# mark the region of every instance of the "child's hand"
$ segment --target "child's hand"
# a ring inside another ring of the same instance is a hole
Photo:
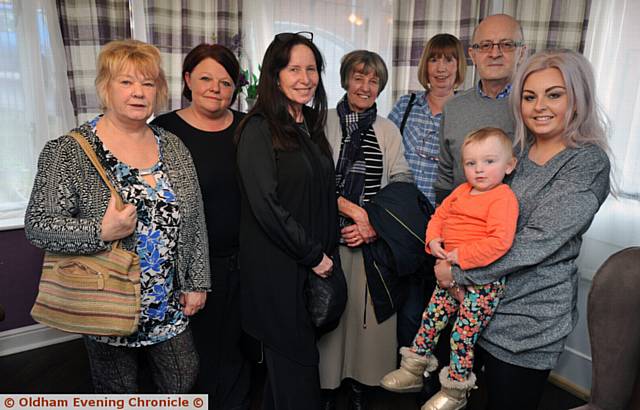
[[[447,254],[442,246],[443,242],[443,238],[434,238],[434,239],[430,241],[428,245],[432,255],[440,259],[445,259],[447,258]]]
[[[460,286],[456,286],[450,289],[449,288],[449,292],[461,305],[464,301],[465,295],[465,288]]]
[[[458,250],[457,248],[452,251],[446,254],[446,260],[452,264],[459,265],[458,260]]]

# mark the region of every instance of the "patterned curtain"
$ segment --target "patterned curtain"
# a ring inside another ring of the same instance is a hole
[[[393,88],[394,100],[407,92],[423,89],[417,78],[417,69],[423,49],[429,39],[434,35],[440,33],[450,33],[460,38],[466,51],[470,41],[473,31],[479,20],[480,10],[486,8],[485,1],[477,0],[409,0],[395,2],[393,63],[391,68],[393,72]],[[461,88],[467,88],[471,83],[469,77]],[[468,60],[468,66],[472,62]]]
[[[181,95],[182,89],[181,71],[183,58],[193,47],[203,42],[223,44],[239,54],[242,39],[241,28],[241,20],[242,0],[188,0],[179,1],[145,0],[145,8],[147,19],[147,38],[150,43],[155,45],[160,49],[163,59],[163,67],[167,76],[170,100],[167,109],[177,109],[186,105],[186,101],[182,101]]]
[[[72,102],[77,122],[81,123],[92,118],[100,112],[98,100],[94,85],[96,60],[101,46],[114,39],[125,39],[131,37],[129,18],[129,3],[121,0],[97,0],[93,1],[79,0],[56,0],[67,64],[67,74],[69,81]]]
[[[523,29],[525,42],[529,50],[529,55],[537,51],[549,48],[565,48],[583,52],[587,30],[591,0],[539,0],[535,1],[525,0],[502,0],[503,6],[503,13],[514,16],[521,24]]]
[[[435,0],[405,0],[395,2],[394,19],[394,43],[392,68],[393,76],[393,94],[394,100],[411,90],[421,90],[422,87],[417,80],[417,69],[423,48],[429,38],[437,33],[446,32],[457,36],[462,42],[466,53],[474,28],[487,15],[500,12],[514,16],[522,24],[525,40],[530,54],[546,48],[567,48],[583,52],[585,43],[591,0]],[[470,87],[475,81],[475,74],[470,59],[467,59],[468,71],[462,89]]]

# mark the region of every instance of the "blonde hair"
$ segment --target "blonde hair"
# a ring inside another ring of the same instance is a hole
[[[418,79],[421,85],[427,90],[430,86],[428,75],[428,63],[430,58],[434,57],[438,58],[442,56],[449,58],[454,57],[457,62],[456,78],[454,87],[457,87],[464,83],[467,63],[464,51],[462,44],[458,38],[450,34],[445,33],[437,34],[430,38],[426,44],[421,56],[418,68]]]
[[[531,74],[553,67],[559,71],[564,79],[569,106],[564,117],[565,127],[563,139],[568,148],[589,144],[595,144],[609,154],[607,135],[608,122],[605,115],[598,106],[595,95],[595,80],[591,65],[585,57],[575,51],[562,49],[549,49],[537,53],[526,60],[518,70],[514,80],[510,101],[516,124],[515,135],[515,143],[524,149],[525,145],[533,142],[532,136],[527,136],[527,132],[522,115],[521,107],[524,83]]]
[[[461,157],[463,157],[464,148],[473,143],[484,141],[492,137],[496,137],[499,141],[505,152],[509,152],[512,157],[514,157],[513,143],[511,139],[502,129],[493,127],[486,127],[474,131],[465,136],[464,140],[461,147]]]
[[[111,80],[130,66],[146,77],[154,80],[156,88],[156,97],[154,103],[154,110],[165,105],[167,101],[168,89],[165,73],[161,67],[161,59],[159,50],[155,46],[136,40],[115,40],[106,44],[99,53],[97,61],[95,85],[102,111],[109,107],[108,92],[108,87]]]

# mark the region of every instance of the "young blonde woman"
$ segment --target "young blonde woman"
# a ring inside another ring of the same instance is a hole
[[[511,103],[516,122],[515,144],[522,149],[513,177],[509,183],[519,201],[519,217],[513,246],[505,256],[485,268],[464,270],[445,261],[436,265],[436,277],[444,287],[455,282],[459,286],[486,284],[506,276],[506,292],[491,321],[479,338],[477,352],[477,368],[483,365],[490,409],[537,409],[549,373],[557,363],[567,338],[577,323],[577,290],[579,277],[576,262],[583,236],[609,192],[610,168],[607,137],[602,116],[596,104],[594,79],[591,66],[584,56],[570,50],[547,50],[530,57],[519,69],[513,83]],[[458,409],[455,401],[442,408]]]

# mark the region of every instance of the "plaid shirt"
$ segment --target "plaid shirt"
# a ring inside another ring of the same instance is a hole
[[[435,194],[432,186],[437,177],[438,169],[439,137],[438,133],[442,114],[433,115],[427,102],[425,91],[417,94],[403,132],[403,140],[405,151],[405,156],[412,172],[417,186],[432,204],[435,204]],[[399,128],[410,98],[410,94],[401,96],[393,108],[388,118]]]
[[[495,99],[498,100],[500,99],[507,98],[510,94],[512,88],[512,84],[507,84],[507,86],[500,92],[496,95]],[[477,86],[480,96],[484,98],[492,98],[486,94],[482,89],[482,83],[479,81]]]

